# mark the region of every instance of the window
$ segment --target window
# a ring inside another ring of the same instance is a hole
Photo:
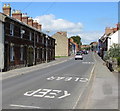
[[[42,44],[44,44],[44,37],[42,37]]]
[[[32,41],[32,33],[30,31],[29,40]]]
[[[44,47],[42,50],[42,59],[44,59]]]
[[[20,49],[20,60],[23,61],[23,56],[24,50],[22,46]]]
[[[14,61],[14,47],[12,46],[10,46],[10,61]]]
[[[37,44],[39,41],[39,36],[37,34]]]
[[[21,38],[23,38],[24,33],[25,35],[25,30],[21,29]]]
[[[39,47],[37,50],[37,60],[39,57]]]
[[[14,34],[14,24],[10,24],[10,35],[13,36]]]

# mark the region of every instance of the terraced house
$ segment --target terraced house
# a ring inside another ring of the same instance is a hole
[[[0,30],[1,28],[0,37],[0,69],[5,70],[3,71],[9,70],[15,68],[29,66],[34,65],[48,61],[54,60],[55,58],[55,39],[46,34],[41,31],[42,25],[38,23],[31,18],[30,19],[27,15],[22,13],[18,10],[13,10],[12,15],[11,13],[11,8],[9,4],[8,5],[4,4],[3,9],[3,13],[0,13]]]

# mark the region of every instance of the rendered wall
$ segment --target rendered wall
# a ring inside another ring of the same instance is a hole
[[[3,18],[1,14],[0,15],[0,70],[4,68],[4,29]]]

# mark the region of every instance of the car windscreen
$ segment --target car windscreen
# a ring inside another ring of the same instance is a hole
[[[78,55],[82,55],[80,54],[75,54]]]

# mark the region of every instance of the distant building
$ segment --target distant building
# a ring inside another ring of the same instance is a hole
[[[90,45],[91,50],[94,51],[98,51],[98,42],[91,42]]]
[[[55,40],[55,45],[56,43],[55,48],[55,56],[69,56],[69,47],[68,49],[69,45],[67,36],[67,32],[58,32],[56,33],[52,36]]]
[[[8,70],[16,68],[21,67],[29,66],[41,63],[46,61],[46,58],[49,62],[50,61],[55,59],[55,39],[54,39],[51,37],[42,32],[41,31],[41,24],[39,24],[31,18],[27,18],[29,17],[25,14],[22,14],[21,12],[17,10],[12,12],[12,17],[11,14],[11,9],[10,5],[6,5],[6,3],[3,7],[3,13],[0,13],[0,69]],[[47,59],[46,56],[46,51],[47,53]],[[46,36],[48,36],[48,38],[46,39]],[[47,43],[46,40],[49,41]]]
[[[119,34],[120,30],[119,26],[120,26],[118,23],[116,28],[106,27],[104,35],[99,39],[98,44],[98,53],[103,59],[106,53],[110,48],[111,45],[112,47],[113,43],[120,44],[120,38],[118,32]]]
[[[81,50],[86,49],[86,50],[90,50],[90,45],[81,45]]]
[[[119,30],[115,31],[115,32],[110,34],[108,37],[108,44],[107,49],[109,50],[111,46],[115,43],[116,44],[120,44],[120,37],[119,33],[120,35],[120,30]]]
[[[79,47],[77,43],[76,44],[72,38],[67,39],[69,40],[69,55],[76,54],[77,51],[79,51]]]

